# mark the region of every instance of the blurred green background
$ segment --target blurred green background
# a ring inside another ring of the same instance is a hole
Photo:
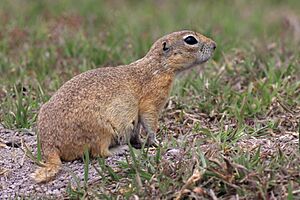
[[[62,83],[79,73],[95,67],[130,63],[144,55],[156,39],[170,32],[186,29],[194,30],[212,38],[219,44],[212,61],[207,64],[208,69],[205,75],[209,79],[223,67],[228,76],[244,76],[238,71],[248,66],[245,79],[252,81],[263,71],[249,73],[249,71],[257,61],[269,64],[278,68],[284,65],[293,64],[289,73],[294,74],[299,69],[300,13],[300,0],[294,0],[255,0],[249,1],[245,0],[219,1],[206,0],[196,1],[114,1],[81,0],[77,1],[67,0],[56,1],[48,0],[43,1],[25,0],[1,0],[0,5],[0,92],[1,111],[0,121],[7,121],[12,127],[16,126],[16,112],[21,109],[20,115],[25,115],[33,122],[35,114],[41,103],[47,100],[51,94],[60,87]],[[174,90],[175,94],[188,90],[189,84],[180,83]],[[225,82],[219,82],[215,87],[223,86]],[[32,123],[26,123],[25,127],[30,127]],[[24,93],[29,95],[24,99]]]

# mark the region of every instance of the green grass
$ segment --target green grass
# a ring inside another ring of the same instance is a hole
[[[37,1],[5,0],[0,2],[0,123],[11,129],[34,128],[39,107],[66,81],[77,74],[93,68],[129,63],[143,56],[156,39],[170,32],[183,29],[192,29],[212,38],[217,42],[217,50],[212,60],[203,66],[181,76],[174,85],[170,106],[163,111],[158,138],[163,144],[153,152],[131,150],[125,161],[119,164],[120,171],[116,171],[99,158],[97,171],[104,182],[91,186],[87,184],[89,157],[85,154],[84,184],[78,183],[78,190],[68,189],[69,198],[96,196],[100,198],[113,199],[120,195],[128,198],[135,194],[142,198],[146,197],[169,198],[175,197],[198,198],[202,195],[206,198],[228,198],[235,195],[245,199],[254,198],[268,199],[274,196],[279,198],[296,199],[300,197],[299,166],[299,144],[300,102],[300,33],[298,28],[300,24],[300,1],[296,0],[236,1],[154,1],[129,1],[125,2],[88,0],[84,1]],[[112,193],[107,193],[105,187],[120,182],[120,189]],[[168,159],[168,149],[179,149],[179,155]],[[195,178],[194,182],[188,182],[190,177]]]

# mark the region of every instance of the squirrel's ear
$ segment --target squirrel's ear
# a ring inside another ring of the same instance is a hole
[[[168,46],[166,41],[162,43],[163,49],[164,52],[168,52],[170,49],[170,47]]]

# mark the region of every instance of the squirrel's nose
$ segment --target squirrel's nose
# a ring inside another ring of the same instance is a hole
[[[212,42],[212,46],[211,44],[213,50],[215,50],[217,46],[215,42]]]

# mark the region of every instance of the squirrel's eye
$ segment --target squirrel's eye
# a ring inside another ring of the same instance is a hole
[[[198,42],[193,36],[189,36],[184,39],[184,40],[187,44],[192,45],[199,43]]]

